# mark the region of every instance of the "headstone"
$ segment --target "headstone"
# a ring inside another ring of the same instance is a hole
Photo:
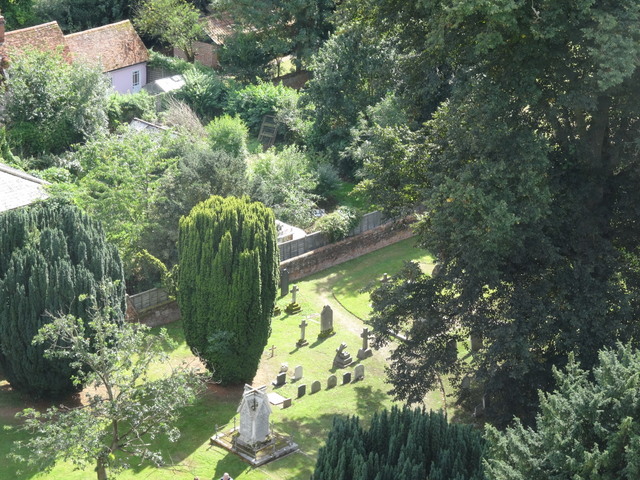
[[[333,310],[329,305],[325,305],[322,310],[321,315],[321,334],[331,332],[333,329]]]
[[[343,379],[342,383],[343,385],[347,384],[351,382],[351,372],[345,372],[343,375]]]
[[[282,409],[285,409],[291,406],[292,402],[292,400],[291,398],[287,398],[283,401],[282,405]]]
[[[239,433],[237,440],[240,444],[249,445],[253,445],[263,442],[270,433],[269,422],[269,418],[271,411],[266,391],[267,387],[263,386],[255,389],[248,385],[245,385],[242,400],[237,410],[240,415],[240,420]]]
[[[274,353],[276,349],[275,345],[271,345],[273,346],[269,349],[271,353],[271,354],[270,358],[274,357]]]
[[[293,379],[295,381],[302,379],[303,375],[303,367],[300,365],[299,365],[295,367]]]
[[[330,375],[327,380],[327,389],[329,389],[333,388],[337,386],[337,379],[336,375]]]
[[[385,282],[386,284],[389,280],[389,278],[388,273],[384,273],[383,276],[380,281],[384,284]]]
[[[466,390],[470,388],[471,382],[471,377],[467,375],[466,375],[462,378],[461,383],[461,388]]]
[[[300,347],[308,345],[308,341],[305,338],[305,334],[306,326],[308,326],[308,322],[304,319],[303,319],[300,324],[299,326],[301,330],[301,336],[299,340],[298,340],[296,344],[299,348]]]
[[[313,394],[316,393],[321,390],[321,385],[320,381],[314,381],[311,385],[311,392],[309,393]]]
[[[288,371],[288,364],[286,363],[282,363],[280,368],[280,372],[278,373],[284,373]]]
[[[299,291],[299,287],[296,285],[295,284],[292,288],[290,293],[292,294],[292,302],[293,304],[297,303],[297,292]]]
[[[344,368],[350,365],[353,361],[351,355],[346,351],[347,345],[346,343],[342,343],[336,350],[336,354],[333,361],[333,368]]]
[[[306,393],[306,384],[302,384],[298,386],[298,390],[297,397],[299,398],[303,397]]]
[[[284,268],[286,269],[282,269],[280,277],[281,285],[281,296],[283,297],[287,295],[289,291],[289,273],[288,269]]]
[[[272,381],[273,386],[278,387],[282,386],[286,384],[286,372],[282,372],[277,375],[276,379],[273,383]]]
[[[362,348],[358,350],[357,358],[361,360],[369,357],[373,355],[372,351],[369,347],[369,328],[364,328],[360,336],[363,339]]]
[[[360,364],[359,364],[355,367],[354,372],[354,379],[355,381],[364,379],[365,373],[364,375],[365,369],[364,365]]]
[[[476,352],[483,348],[483,340],[482,336],[477,334],[471,333],[470,336],[470,342],[471,352]]]

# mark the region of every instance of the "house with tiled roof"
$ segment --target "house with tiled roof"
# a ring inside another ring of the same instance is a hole
[[[100,67],[105,74],[111,78],[114,89],[120,93],[137,92],[146,84],[147,72],[146,64],[149,58],[146,48],[129,20],[119,22],[65,36],[56,21],[8,32],[4,32],[4,19],[0,15],[0,62],[5,64],[10,63],[11,55],[26,50],[36,50],[48,52],[60,52],[68,62],[83,62]]]
[[[233,20],[227,16],[216,17],[212,16],[206,16],[201,19],[207,37],[207,41],[198,41],[194,42],[195,60],[204,65],[214,68],[220,68],[218,53],[219,49],[224,45],[226,37],[230,36],[233,32]],[[186,59],[186,56],[181,49],[174,47],[174,56],[179,58]]]
[[[38,200],[45,199],[48,195],[43,187],[49,183],[33,176],[4,164],[0,163],[0,213],[5,211],[14,209],[28,205]]]
[[[149,58],[148,51],[129,20],[119,22],[64,36],[73,61],[81,61],[98,66],[111,78],[114,89],[120,93],[137,92],[147,83],[147,70],[146,65]]]

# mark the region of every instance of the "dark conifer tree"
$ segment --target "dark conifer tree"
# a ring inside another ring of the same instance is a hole
[[[180,264],[178,299],[182,315],[186,341],[194,353],[199,356],[216,377],[225,384],[250,383],[256,373],[260,358],[270,333],[270,322],[275,302],[279,273],[279,257],[274,216],[272,211],[260,203],[250,203],[248,198],[222,197],[214,196],[194,207],[189,215],[181,219],[178,245]]]
[[[74,371],[69,366],[69,361],[43,359],[45,346],[35,346],[31,344],[33,337],[52,315],[69,314],[86,319],[98,308],[110,310],[114,316],[122,318],[124,314],[124,285],[122,265],[116,248],[107,242],[101,226],[74,206],[52,202],[43,202],[32,206],[0,213],[0,317],[0,367],[14,389],[40,396],[59,396],[79,389],[82,385],[74,385],[71,378]]]

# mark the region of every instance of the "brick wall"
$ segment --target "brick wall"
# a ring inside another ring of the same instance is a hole
[[[415,221],[415,217],[409,217],[400,221],[387,223],[381,226],[356,236],[350,237],[342,241],[327,245],[294,258],[281,262],[280,267],[288,269],[291,282],[323,270],[374,251],[413,236],[413,231],[410,225]]]

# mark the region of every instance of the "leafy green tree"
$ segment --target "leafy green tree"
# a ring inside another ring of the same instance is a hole
[[[214,196],[194,207],[190,214],[180,220],[178,297],[186,340],[191,349],[224,384],[251,383],[270,333],[270,323],[275,302],[279,273],[278,249],[274,214],[261,203],[250,203],[247,197],[239,198]]]
[[[86,394],[84,405],[70,409],[52,407],[43,412],[28,408],[18,415],[26,420],[22,428],[33,435],[27,440],[18,442],[17,458],[46,472],[60,460],[70,461],[79,469],[94,465],[98,480],[112,478],[126,466],[130,458],[149,462],[159,466],[163,461],[162,453],[152,440],[164,435],[171,441],[176,441],[181,434],[175,426],[182,408],[192,403],[202,386],[198,373],[185,366],[169,366],[166,348],[176,346],[164,330],[157,334],[152,334],[147,326],[112,321],[109,314],[97,313],[89,319],[84,320],[68,315],[60,316],[42,328],[34,340],[35,344],[46,349],[45,357],[70,362],[75,372],[74,382],[78,385],[86,384],[92,387]],[[158,376],[157,369],[159,364],[165,364],[164,372]],[[86,340],[90,334],[93,341]]]
[[[176,98],[183,101],[191,107],[196,114],[200,117],[202,121],[207,121],[221,114],[225,107],[228,96],[233,87],[233,83],[226,80],[212,70],[206,70],[203,68],[192,68],[184,72],[185,86],[176,93]]]
[[[261,202],[273,209],[278,219],[290,223],[303,227],[310,226],[314,219],[313,210],[317,208],[315,202],[319,197],[313,193],[317,185],[317,176],[306,153],[294,146],[288,146],[279,152],[273,147],[266,152],[258,154],[250,161],[249,182],[249,190],[251,198]]]
[[[374,31],[365,25],[354,24],[349,28],[338,32],[325,42],[313,60],[312,67],[314,74],[305,92],[305,101],[312,103],[316,107],[313,112],[314,124],[308,140],[315,149],[328,152],[337,159],[341,159],[339,165],[342,173],[351,176],[355,173],[356,168],[349,157],[341,157],[340,153],[345,149],[350,141],[350,130],[357,124],[359,115],[367,107],[375,104],[395,88],[397,83],[397,56],[394,37],[382,38],[377,37]]]
[[[149,215],[149,224],[142,235],[142,246],[168,266],[178,264],[177,245],[180,218],[188,214],[194,206],[213,195],[226,196],[233,195],[238,196],[244,194],[246,179],[246,160],[242,157],[234,156],[221,150],[213,150],[204,142],[196,142],[186,139],[177,139],[171,146],[169,150],[172,155],[178,158],[178,162],[167,169],[159,180]]]
[[[34,0],[0,0],[0,13],[4,16],[6,23],[5,27],[7,31],[22,28],[31,25],[35,20],[33,9]]]
[[[200,18],[200,12],[191,4],[184,0],[144,0],[138,7],[133,20],[136,27],[141,33],[157,38],[164,43],[181,49],[189,62],[193,63],[195,59],[194,43],[204,37],[204,30]]]
[[[59,153],[69,148],[72,144],[81,143],[107,130],[107,118],[106,111],[108,103],[109,82],[100,70],[79,63],[69,64],[59,55],[48,52],[26,51],[12,57],[11,73],[8,77],[3,98],[5,105],[4,115],[9,143],[22,155],[38,155],[44,153]]]
[[[572,350],[587,370],[595,364],[598,349],[637,337],[639,297],[637,211],[638,150],[633,147],[638,141],[640,98],[634,91],[640,75],[636,58],[640,50],[636,29],[625,27],[640,22],[640,5],[632,1],[609,3],[541,1],[533,5],[463,1],[450,8],[438,3],[404,5],[394,0],[381,2],[379,24],[393,24],[399,12],[413,11],[414,23],[428,26],[427,37],[406,39],[415,48],[426,45],[425,63],[431,54],[434,63],[414,64],[425,75],[445,59],[451,75],[449,98],[427,124],[416,183],[410,187],[427,211],[418,228],[420,244],[437,255],[439,266],[432,277],[421,276],[385,287],[374,303],[374,321],[382,343],[392,330],[405,332],[409,341],[396,348],[389,376],[399,397],[418,402],[429,382],[420,373],[434,365],[458,375],[471,374],[483,385],[491,402],[489,412],[497,421],[507,421],[515,414],[529,420],[537,402],[536,391],[553,387],[552,365],[563,366]],[[453,354],[438,364],[450,343],[464,340],[472,333],[484,338],[485,347],[465,361]]]
[[[493,480],[545,480],[555,478],[575,478],[611,480],[634,479],[640,475],[640,377],[640,353],[629,346],[619,345],[615,348],[601,351],[593,375],[582,369],[572,355],[564,371],[554,369],[557,389],[550,393],[540,392],[540,411],[537,415],[535,428],[525,428],[517,418],[514,425],[501,432],[489,426],[486,432],[489,447],[485,462],[488,477]]]
[[[484,479],[482,463],[484,444],[480,432],[473,430],[470,426],[458,424],[448,424],[446,419],[441,413],[429,412],[425,410],[393,407],[391,411],[384,410],[373,415],[368,431],[361,426],[358,417],[351,417],[346,420],[336,418],[325,445],[320,450],[312,480],[348,479],[353,480],[392,480],[400,478],[410,480],[421,480],[427,478],[436,480],[459,479],[480,480]]]
[[[37,16],[44,21],[57,21],[66,33],[81,31],[120,21],[129,18],[131,11],[131,2],[127,0],[109,0],[98,2],[90,0],[34,0],[33,8]]]
[[[297,69],[301,69],[303,61],[316,51],[328,36],[331,29],[329,18],[335,7],[333,0],[304,0],[300,1],[288,0],[276,2],[265,0],[213,0],[212,5],[215,12],[229,16],[234,19],[236,28],[231,43],[251,41],[259,48],[267,45],[267,61],[289,54],[294,54]]]
[[[230,155],[244,159],[248,155],[247,143],[249,131],[244,121],[237,116],[233,117],[226,115],[214,119],[207,125],[206,129],[208,136],[208,142],[214,151],[219,150],[225,152]]]
[[[17,390],[41,396],[59,396],[76,390],[82,386],[71,378],[75,371],[70,367],[68,360],[45,358],[43,345],[32,345],[32,339],[43,325],[50,321],[48,315],[69,314],[85,319],[97,308],[111,308],[114,316],[122,318],[124,311],[124,286],[122,265],[116,248],[107,242],[101,226],[75,207],[54,202],[44,202],[32,206],[5,212],[0,216],[0,295],[3,300],[0,304],[0,365],[10,384]],[[103,286],[114,282],[114,287],[107,290]]]

